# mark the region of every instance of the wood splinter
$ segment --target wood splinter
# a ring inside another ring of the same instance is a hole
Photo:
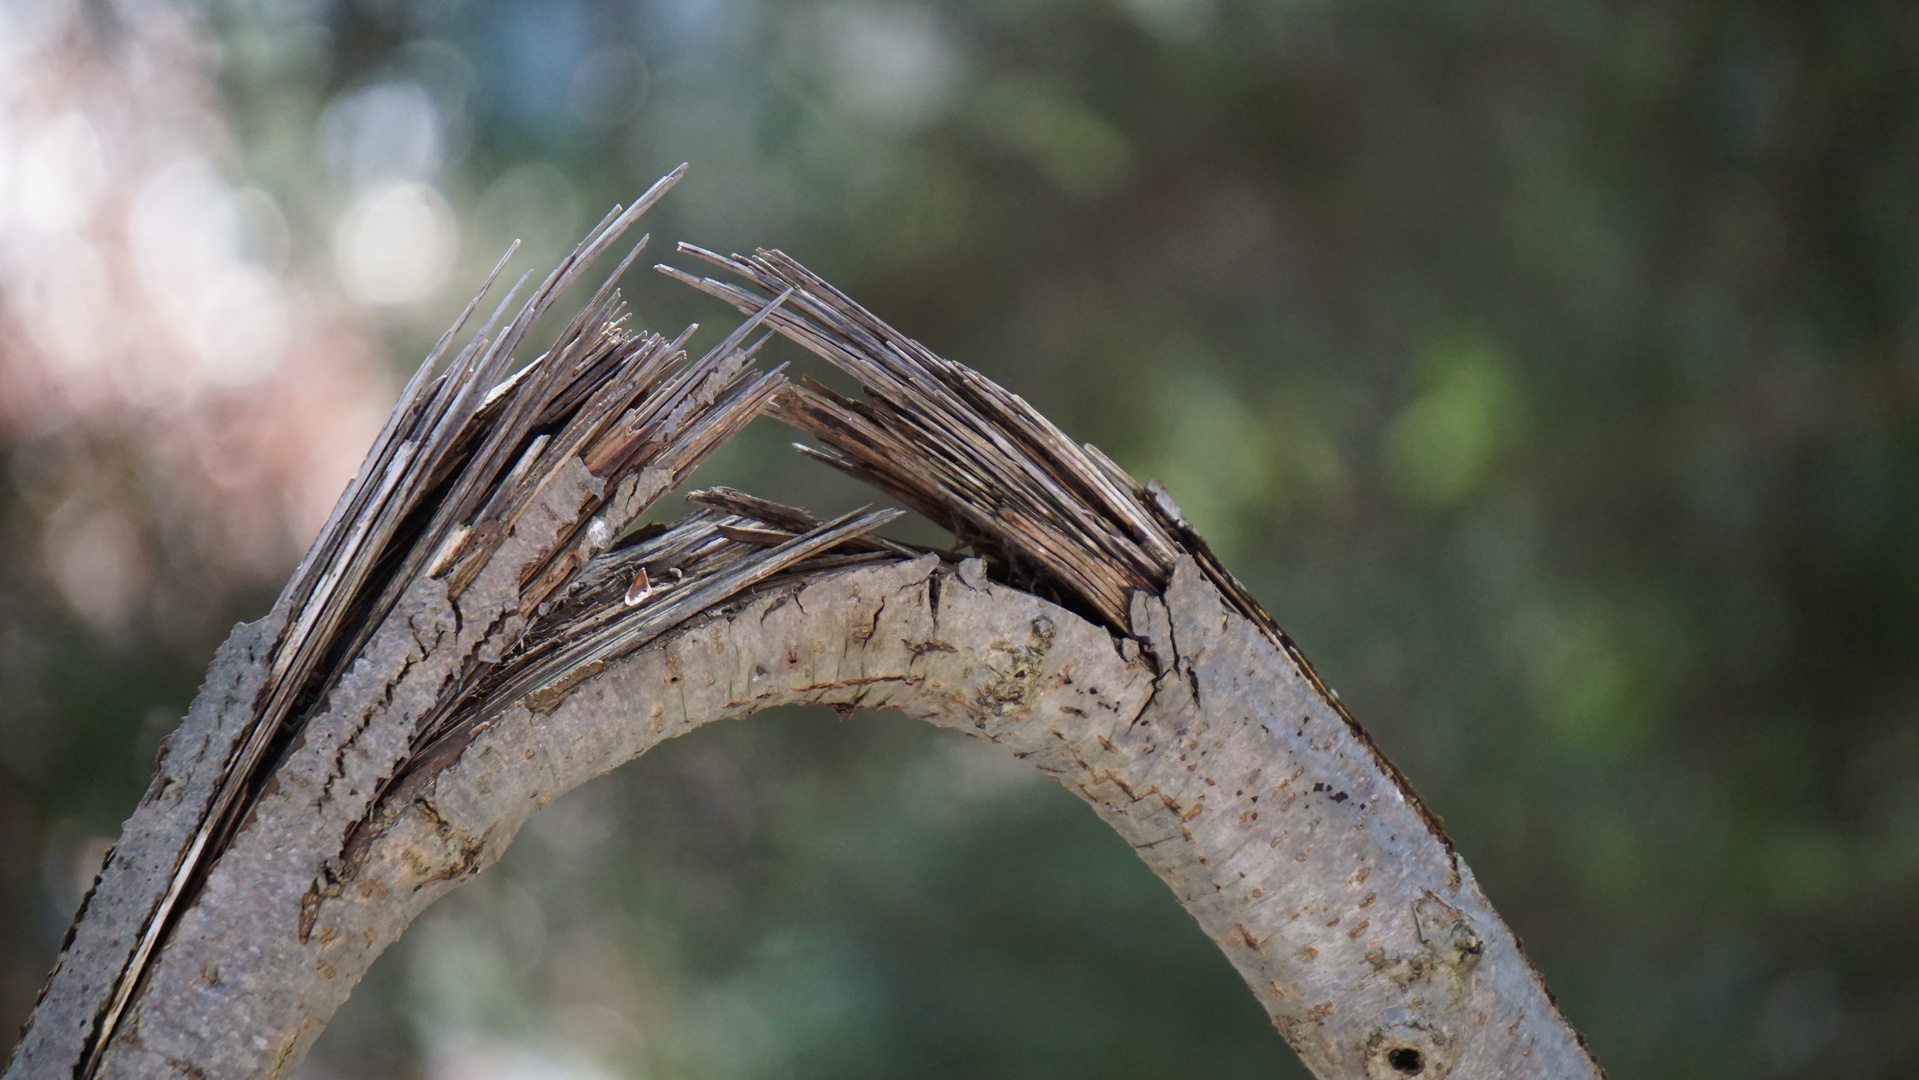
[[[524,365],[516,358],[532,325],[682,174],[684,166],[602,222],[503,324],[512,293],[458,353],[450,345],[479,299],[426,359],[272,612],[232,633],[83,907],[4,1077],[238,1079],[288,1076],[368,967],[424,907],[496,861],[529,815],[565,791],[699,725],[793,702],[900,711],[998,744],[1073,791],[1132,845],[1236,966],[1289,1045],[1321,1080],[1595,1078],[1602,1075],[1432,815],[1269,615],[1223,567],[1158,484],[1139,484],[1091,445],[1076,444],[1016,395],[906,338],[783,253],[728,257],[681,246],[734,281],[661,270],[735,306],[749,318],[697,360],[675,339],[631,331],[614,282],[640,253],[640,242],[543,353]],[[899,511],[857,511],[831,520],[726,488],[692,493],[692,515],[635,529],[642,515],[762,411],[805,431],[812,455],[948,528],[973,559],[875,536]],[[786,336],[858,380],[863,401],[753,366],[770,332]]]

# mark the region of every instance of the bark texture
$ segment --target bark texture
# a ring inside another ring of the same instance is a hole
[[[495,339],[485,330],[435,379],[430,357],[284,597],[264,620],[235,629],[82,912],[5,1077],[285,1077],[369,966],[427,904],[496,861],[528,816],[568,789],[700,724],[794,701],[901,711],[1002,745],[1080,795],[1140,853],[1240,970],[1290,1045],[1320,1078],[1597,1077],[1599,1072],[1433,818],[1268,615],[1213,557],[1163,490],[1137,484],[1090,446],[1077,446],[1017,397],[902,336],[782,254],[724,258],[691,249],[752,287],[677,275],[753,316],[698,362],[657,336],[626,335],[610,281],[541,358],[485,395],[550,299],[679,174],[606,220]],[[721,489],[692,496],[703,509],[676,525],[625,532],[643,510],[767,404],[826,446],[812,453],[931,516],[982,557],[960,559],[868,535],[890,512],[820,521],[803,511]],[[752,372],[744,335],[762,320],[860,379],[867,402]]]
[[[891,709],[996,742],[1077,793],[1134,846],[1240,970],[1288,1041],[1319,1077],[1590,1077],[1596,1072],[1467,869],[1374,763],[1370,750],[1266,636],[1231,609],[1191,562],[1180,565],[1165,599],[1135,594],[1132,615],[1148,629],[1143,644],[1116,636],[1053,604],[989,580],[977,559],[953,567],[927,557],[816,573],[704,617],[581,683],[543,712],[511,707],[424,786],[378,807],[374,839],[318,899],[305,888],[320,866],[289,856],[301,836],[234,850],[169,946],[104,1062],[103,1076],[285,1076],[374,959],[426,905],[497,860],[529,815],[569,789],[701,724],[794,702]],[[310,820],[318,792],[283,787],[288,823]],[[333,755],[317,744],[297,755],[317,768]]]

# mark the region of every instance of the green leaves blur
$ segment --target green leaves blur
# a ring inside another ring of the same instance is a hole
[[[1387,430],[1385,449],[1387,470],[1397,489],[1408,499],[1432,507],[1450,507],[1470,495],[1497,463],[1501,452],[1520,439],[1525,405],[1498,355],[1485,341],[1448,336],[1433,343],[1422,358],[1419,396],[1400,413]]]

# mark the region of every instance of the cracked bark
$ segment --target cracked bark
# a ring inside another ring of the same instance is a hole
[[[530,815],[570,788],[698,725],[792,702],[893,709],[1000,744],[1079,795],[1137,850],[1241,972],[1289,1044],[1320,1078],[1591,1077],[1601,1075],[1431,815],[1276,626],[1211,556],[1163,492],[1136,484],[1090,447],[1075,447],[1016,397],[907,340],[777,252],[731,260],[694,250],[761,291],[677,275],[738,305],[857,376],[868,403],[745,374],[739,332],[679,381],[656,379],[679,343],[630,346],[667,427],[615,426],[592,406],[618,379],[571,389],[566,371],[595,371],[585,345],[515,379],[488,404],[442,378],[443,401],[471,400],[473,419],[391,458],[471,495],[458,512],[343,501],[342,529],[379,518],[391,557],[342,562],[325,534],[302,571],[346,565],[365,579],[326,604],[359,612],[310,648],[311,676],[286,659],[306,626],[332,627],[302,587],[229,640],[81,914],[6,1077],[287,1076],[370,964],[428,903],[494,863]],[[777,391],[779,414],[826,444],[817,454],[944,523],[985,557],[954,561],[866,535],[884,516],[821,523],[803,512],[722,490],[695,498],[707,509],[660,535],[612,537]],[[212,812],[222,791],[234,792],[232,822]],[[264,770],[233,779],[255,745]],[[501,367],[467,363],[470,378],[489,381]],[[438,446],[445,463],[405,464]],[[643,393],[625,416],[653,415]],[[432,412],[404,399],[395,417]]]

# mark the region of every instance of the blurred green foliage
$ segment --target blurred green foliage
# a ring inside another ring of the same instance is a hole
[[[1500,3],[1487,0],[981,0],[961,5],[735,0],[274,0],[209,7],[217,67],[251,180],[279,202],[295,263],[331,275],[344,214],[372,186],[399,178],[442,192],[459,225],[458,251],[443,286],[377,313],[396,366],[421,355],[510,236],[542,270],[598,214],[685,159],[690,177],[648,220],[659,240],[785,249],[939,352],[982,369],[1139,475],[1160,477],[1434,806],[1602,1062],[1620,1077],[1906,1076],[1919,1048],[1919,242],[1919,7],[1867,0]],[[1231,969],[1132,855],[1066,794],[1009,772],[983,749],[893,718],[800,714],[699,733],[580,792],[537,819],[500,868],[435,909],[381,964],[314,1053],[311,1076],[1300,1076]],[[148,704],[182,710],[211,640],[101,644],[46,611],[34,702],[9,726],[0,796],[32,806],[12,816],[107,836],[137,796],[154,746]],[[763,422],[697,477],[832,511],[867,497],[783,450],[784,433]],[[37,911],[28,969],[50,960],[73,896],[29,865],[0,870],[11,903]],[[628,288],[646,325],[730,322],[717,306],[636,271]],[[6,840],[52,867],[63,837]]]

